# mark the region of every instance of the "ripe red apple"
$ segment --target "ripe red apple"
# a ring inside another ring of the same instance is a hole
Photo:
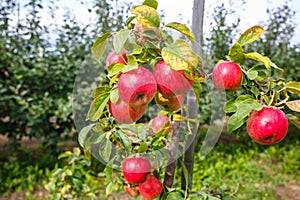
[[[137,108],[132,107],[124,102],[121,98],[119,98],[118,102],[115,104],[110,101],[109,102],[109,110],[111,114],[118,122],[127,124],[135,122],[140,119],[143,115],[146,109],[146,106],[142,106]]]
[[[139,186],[131,186],[133,187],[129,186],[124,186],[124,191],[126,191],[130,196],[135,197],[139,196]]]
[[[154,74],[158,87],[159,92],[164,96],[167,97],[175,96],[186,92],[190,90],[191,89],[194,82],[193,80],[190,80],[186,78],[183,71],[181,70],[175,70],[169,67],[165,61],[161,61],[155,66],[154,70]]]
[[[270,107],[264,107],[259,111],[255,110],[251,112],[247,121],[247,130],[250,137],[255,141],[261,144],[269,145],[274,144],[282,140],[286,135],[288,131],[288,121],[283,111]]]
[[[158,133],[160,131],[164,129],[166,132],[166,134],[170,133],[172,130],[172,126],[171,121],[169,117],[165,115],[161,115],[163,116],[157,116],[152,119],[150,123],[151,125],[151,127],[154,133]]]
[[[176,111],[181,108],[181,106],[183,103],[185,99],[185,93],[180,94],[175,96],[166,97],[162,95],[162,94],[158,92],[155,97],[155,101],[156,103],[161,109],[169,112]]]
[[[139,185],[140,193],[144,198],[148,200],[153,199],[157,197],[162,193],[163,187],[161,181],[156,178],[155,176],[151,175],[147,180]]]
[[[127,61],[126,52],[127,51],[123,50],[121,55],[119,55],[116,51],[112,50],[114,51],[111,51],[108,55],[106,59],[106,68],[107,70],[108,66],[114,63],[117,63],[126,64]]]
[[[237,64],[233,62],[229,61],[225,61],[217,64],[213,70],[212,75],[212,81],[216,88],[221,89],[232,91],[238,90],[241,84],[242,76],[242,72],[241,67]]]
[[[151,171],[151,165],[149,160],[145,157],[135,157],[131,158],[126,158],[123,163],[122,165],[122,169],[124,176],[125,180],[132,184],[136,184],[144,182],[146,180],[147,176]]]
[[[124,73],[121,74],[118,81],[118,88],[120,97],[127,103],[131,105],[130,106],[134,107],[138,107],[146,105],[153,99],[155,95],[157,90],[157,86],[156,81],[152,73],[147,69],[143,67],[139,67],[136,69],[134,69],[128,72]]]

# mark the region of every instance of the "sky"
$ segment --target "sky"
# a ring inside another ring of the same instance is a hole
[[[231,23],[235,21],[237,16],[241,18],[239,30],[244,31],[248,28],[255,25],[261,25],[261,21],[266,21],[268,18],[266,11],[267,8],[273,8],[283,4],[287,0],[246,0],[246,4],[241,8],[237,8],[231,7],[237,5],[232,2],[237,2],[232,0],[206,0],[205,6],[204,31],[210,30],[211,26],[212,19],[209,18],[210,14],[212,13],[215,6],[224,3],[226,8],[236,10],[236,14],[230,17],[232,18],[228,18],[228,22]],[[186,24],[191,22],[192,16],[193,0],[174,0],[170,1],[164,0],[158,0],[159,5],[158,10],[164,10],[165,20],[167,22],[176,21],[181,22]],[[56,22],[64,15],[65,9],[69,9],[71,13],[72,12],[79,13],[76,16],[78,20],[84,24],[88,23],[91,19],[91,15],[88,11],[86,5],[81,4],[79,0],[61,0],[57,3],[58,8],[56,12]],[[291,0],[290,6],[296,11],[296,15],[295,22],[300,22],[300,0]],[[300,43],[300,25],[296,27],[296,36],[291,40],[296,43]],[[45,14],[43,23],[49,24],[53,19]],[[131,0],[135,5],[139,4],[143,2],[143,0]],[[23,4],[28,0],[18,0]],[[128,0],[118,0],[121,1],[128,2]],[[50,1],[44,1],[46,3]]]

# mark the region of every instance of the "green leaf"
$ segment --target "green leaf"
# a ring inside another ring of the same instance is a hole
[[[230,117],[227,123],[228,132],[231,133],[239,128],[245,123],[246,119],[244,118],[239,118],[237,114],[238,113],[235,113],[231,116]]]
[[[96,121],[100,118],[102,114],[104,109],[108,102],[110,98],[110,92],[111,92],[110,88],[105,86],[101,86],[101,87],[96,88],[93,93],[94,99],[91,104],[87,115],[87,120]]]
[[[259,39],[260,35],[266,31],[261,27],[259,26],[254,26],[252,27],[247,30],[239,37],[238,42],[241,46],[245,46],[244,45],[252,42],[258,39]]]
[[[162,55],[163,60],[172,68],[176,70],[191,70],[197,67],[198,63],[198,57],[193,51],[190,46],[186,41],[182,40],[176,40],[176,42],[171,44],[166,47],[163,48],[161,53]]]
[[[108,76],[112,77],[116,75],[117,75],[122,72],[122,71],[125,67],[125,65],[120,63],[114,63],[116,64],[109,65],[108,70]]]
[[[158,6],[158,2],[155,0],[145,0],[143,3],[143,5],[146,5],[151,7],[155,9],[156,10]]]
[[[180,192],[172,192],[171,194],[170,192],[166,198],[166,200],[184,200],[184,198],[181,194]]]
[[[95,132],[95,134],[94,132],[88,140],[87,139],[86,145],[89,149],[91,146],[91,145],[100,143],[105,137],[107,135],[102,132]]]
[[[119,92],[117,88],[116,88],[112,90],[110,94],[110,101],[114,104],[116,104],[118,102],[119,98]]]
[[[288,107],[289,109],[296,112],[300,112],[300,100],[293,100],[295,101],[290,101],[285,103]]]
[[[294,125],[300,130],[300,122],[297,116],[295,116],[291,114],[288,114],[286,115],[290,123],[292,123]]]
[[[200,101],[200,95],[202,91],[202,86],[200,82],[194,82],[193,86],[193,90],[195,94],[197,102],[199,103]]]
[[[131,31],[127,29],[123,29],[116,33],[116,35],[114,35],[113,40],[113,45],[114,49],[118,54],[122,54],[123,49],[125,44],[128,39],[131,32]]]
[[[241,95],[235,100],[234,105],[236,108],[236,112],[229,118],[228,123],[228,132],[231,133],[239,128],[245,123],[246,119],[246,118],[250,113],[251,111],[256,110],[261,110],[263,106],[255,100],[252,96],[248,95]],[[232,111],[233,110],[234,110],[232,101],[229,101],[227,109]]]
[[[130,151],[132,147],[131,142],[127,135],[126,135],[122,132],[121,131],[117,131],[116,134],[116,135],[120,140],[121,145],[125,148],[126,151]]]
[[[147,31],[143,31],[142,36],[146,38],[151,39],[153,40],[157,38],[157,37],[156,33],[152,30],[145,30]]]
[[[143,142],[141,142],[138,150],[138,153],[146,153],[148,149],[148,147],[147,143]]]
[[[188,188],[188,184],[189,186],[191,182],[191,178],[189,173],[183,161],[181,160],[179,160],[182,168],[182,173],[183,171],[184,178],[186,185],[185,192],[187,192]]]
[[[109,182],[106,187],[106,195],[108,198],[108,196],[112,194],[110,193],[112,193],[114,189],[114,185],[113,182]]]
[[[274,67],[272,68],[279,70],[282,74],[284,71],[284,70],[276,65],[276,64],[271,61],[271,64],[270,62],[271,67]]]
[[[112,33],[108,33],[110,32],[106,33],[96,39],[96,40],[93,44],[91,48],[92,53],[94,58],[99,61],[100,59],[103,55],[107,47],[108,43],[108,38],[112,36]]]
[[[300,96],[300,82],[290,81],[292,82],[288,82],[285,87],[286,87],[289,92],[296,94],[299,96]]]
[[[123,129],[125,133],[126,131],[126,130],[130,132],[136,133],[137,132],[137,128],[135,124],[119,124],[119,128]]]
[[[172,23],[168,23],[166,26],[166,27],[171,28],[178,31],[189,38],[193,43],[195,41],[195,37],[193,33],[190,30],[185,24],[183,24],[176,22],[170,22]]]
[[[149,28],[158,28],[160,25],[160,19],[159,15],[156,10],[152,7],[145,5],[141,5],[137,6],[134,6],[132,10],[131,11],[132,14],[136,14],[136,19],[140,24]]]
[[[246,76],[251,80],[255,80],[258,76],[258,71],[253,70],[249,70],[246,72]]]
[[[260,54],[256,52],[250,52],[252,53],[247,53],[246,52],[245,57],[259,62],[265,65],[265,66],[269,71],[271,67],[271,60],[267,57]]]
[[[83,127],[79,133],[78,139],[79,143],[81,146],[82,147],[86,146],[85,145],[85,143],[87,135],[92,128],[97,124],[93,123],[91,124],[90,124],[87,126]]]
[[[130,71],[134,69],[137,69],[139,66],[135,56],[129,55],[127,55],[127,65],[122,69],[122,73],[124,73]]]
[[[225,57],[228,59],[235,62],[235,63],[242,64],[245,62],[245,55],[241,46],[239,43],[235,43],[231,48],[229,51],[228,55]]]
[[[110,156],[112,151],[112,142],[108,139],[110,138],[105,138],[107,139],[102,140],[99,145],[99,154],[104,161],[107,162],[110,160]]]
[[[224,108],[223,108],[225,113],[232,113],[237,111],[237,108],[235,104],[235,99],[231,99],[229,100],[224,104]]]

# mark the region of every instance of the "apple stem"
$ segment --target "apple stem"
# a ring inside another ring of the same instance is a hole
[[[173,131],[172,138],[172,142],[169,143],[166,148],[167,148],[170,154],[170,157],[169,162],[170,162],[166,168],[166,170],[164,180],[164,184],[167,188],[171,188],[173,184],[174,177],[175,171],[177,164],[177,156],[179,144],[179,135],[180,121],[174,121],[173,119],[172,123]]]

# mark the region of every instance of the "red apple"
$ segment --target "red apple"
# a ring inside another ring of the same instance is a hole
[[[139,186],[131,186],[133,187],[129,186],[124,186],[124,191],[126,191],[130,196],[135,197],[139,196]]]
[[[108,55],[106,59],[106,68],[107,70],[108,66],[114,63],[117,63],[126,64],[127,61],[126,52],[127,51],[123,50],[121,55],[119,55],[116,51],[112,50],[114,51],[111,51]]]
[[[161,61],[155,66],[154,70],[154,74],[158,87],[159,92],[164,96],[167,97],[175,96],[186,92],[190,90],[191,89],[194,82],[193,80],[190,80],[186,78],[183,71],[181,70],[175,70],[169,67],[165,61]]]
[[[270,144],[274,144],[282,140],[286,135],[288,131],[288,121],[283,111],[270,107],[264,107],[259,111],[255,111],[257,110],[252,111],[247,121],[247,130],[250,137],[255,141],[261,144],[270,145]]]
[[[147,69],[143,67],[139,67],[136,69],[134,69],[128,72],[124,73],[121,74],[118,81],[118,88],[120,97],[127,103],[131,105],[133,107],[138,107],[147,105],[154,97],[156,93],[157,89],[157,86],[156,81],[152,73]]]
[[[120,98],[119,98],[118,102],[115,104],[110,101],[109,102],[109,110],[111,114],[118,122],[127,124],[135,122],[140,119],[143,115],[146,109],[146,106],[138,107],[139,108],[134,108],[127,104]]]
[[[163,116],[157,116],[151,120],[150,125],[151,123],[151,127],[154,133],[157,133],[162,130],[165,129],[166,133],[167,134],[171,132],[172,130],[172,126],[171,121],[169,117],[165,115],[161,115]]]
[[[122,165],[122,169],[124,176],[125,180],[132,184],[136,184],[141,183],[145,181],[148,175],[151,171],[151,165],[149,160],[145,157],[135,157],[131,158],[126,158],[123,163]]]
[[[140,193],[145,199],[149,200],[153,199],[157,197],[162,193],[163,187],[161,181],[156,178],[155,176],[151,175],[147,180],[139,185]]]
[[[229,61],[225,61],[217,64],[213,70],[212,75],[212,81],[216,88],[221,89],[232,91],[238,90],[241,85],[242,76],[242,72],[241,67],[237,64],[233,62]]]
[[[185,93],[177,95],[178,96],[174,96],[166,97],[162,95],[162,94],[158,92],[155,97],[155,101],[158,106],[163,110],[171,112],[174,111],[176,111],[181,108],[181,106],[183,103],[185,99]]]

